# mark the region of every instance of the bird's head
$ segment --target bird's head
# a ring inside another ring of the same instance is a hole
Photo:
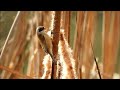
[[[42,33],[40,32],[42,31],[46,28],[43,26],[38,26],[36,30],[36,33],[38,34]]]

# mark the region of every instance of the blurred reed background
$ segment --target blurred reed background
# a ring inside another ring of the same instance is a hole
[[[51,69],[54,73],[54,78],[61,79],[99,79],[99,77],[95,63],[94,56],[96,57],[102,78],[103,79],[111,79],[120,78],[120,21],[120,11],[21,11],[17,17],[15,23],[12,27],[12,25],[18,12],[16,11],[0,11],[0,79],[30,79],[28,78],[36,79],[34,78],[43,79],[51,79]],[[59,64],[55,65],[51,65],[51,59],[48,54],[47,56],[42,49],[39,43],[38,39],[36,35],[36,27],[40,25],[46,26],[46,32],[53,30],[57,34],[53,35],[53,44],[54,48],[53,51],[55,57]],[[61,32],[62,29],[65,32]],[[7,41],[8,34],[9,37]],[[5,41],[7,42],[5,46]],[[11,26],[12,28],[10,33]],[[93,45],[93,50],[92,48]]]

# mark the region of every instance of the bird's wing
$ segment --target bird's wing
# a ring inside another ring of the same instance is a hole
[[[42,35],[40,35],[40,39],[41,39],[43,45],[42,46],[42,47],[47,54],[48,52],[47,45],[45,37]]]

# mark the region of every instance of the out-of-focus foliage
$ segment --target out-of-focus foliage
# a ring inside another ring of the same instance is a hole
[[[0,49],[1,49],[9,32],[11,26],[16,15],[17,11],[0,11]]]
[[[39,58],[35,58],[39,56],[39,53],[35,53],[36,52],[37,52],[36,46],[37,48],[39,47],[37,43],[37,39],[36,39],[34,30],[37,25],[43,25],[47,26],[47,28],[49,27],[49,23],[47,22],[50,22],[50,16],[49,12],[29,12],[29,15],[27,15],[32,17],[29,17],[28,22],[30,22],[29,27],[29,29],[25,31],[28,33],[27,31],[30,30],[32,31],[27,35],[31,38],[27,43],[25,48],[23,44],[24,50],[22,47],[21,52],[22,50],[23,52],[22,54],[19,55],[20,59],[18,60],[26,60],[24,65],[25,65],[23,69],[23,73],[25,74],[27,70],[30,71],[27,68],[28,63],[30,68],[36,67],[33,65],[37,63],[36,61],[33,61],[38,59]],[[89,29],[95,27],[97,28],[94,30],[93,31],[93,33],[96,32],[93,35],[94,37],[94,43],[93,45],[94,51],[96,58],[98,58],[99,63],[103,63],[103,59],[102,54],[103,53],[102,49],[102,45],[103,41],[102,40],[103,24],[103,13],[102,11],[98,11],[97,14],[96,22],[95,25],[91,26],[89,26],[90,28],[88,28],[87,24],[86,23],[86,27],[88,31],[86,35],[88,35],[89,30],[91,30],[92,31],[91,29]],[[10,28],[17,13],[17,11],[0,11],[0,50],[1,50],[3,46],[9,32]],[[76,27],[77,23],[77,15],[78,11],[71,11],[70,14],[71,15],[70,18],[70,46],[73,50],[74,44],[74,42],[77,37],[75,38]],[[115,65],[115,73],[120,73],[120,41],[119,43],[119,47],[117,55],[117,63]],[[88,15],[87,18],[89,17],[89,20],[86,21],[91,25],[90,20],[94,20],[93,18]],[[28,37],[26,36],[22,39],[27,41],[27,39],[25,37]],[[38,71],[36,70],[36,71],[32,70],[35,72],[31,72],[30,75],[33,75],[31,74]],[[92,35],[92,34],[90,35],[92,36],[88,36],[88,39],[93,36]],[[24,59],[23,58],[25,54],[26,58],[26,59]],[[94,15],[94,13],[88,13],[92,15]],[[41,57],[42,56],[45,54],[41,55],[41,51],[43,53],[41,50],[40,53]],[[30,62],[28,61],[31,61],[27,59],[29,59],[33,62]],[[33,54],[34,52],[35,54],[34,56]],[[40,73],[42,72],[42,69],[41,72],[37,72]],[[26,50],[25,53],[24,51],[25,50]],[[42,58],[40,57],[39,57],[40,59]],[[80,33],[82,32],[77,32]],[[19,35],[18,32],[17,34]],[[22,40],[21,42],[23,43]],[[79,53],[82,51],[78,52]],[[33,58],[34,60],[32,61]],[[11,34],[13,34],[12,32]],[[20,36],[22,36],[21,34]],[[17,40],[19,40],[18,38]],[[9,47],[8,45],[7,47]],[[29,58],[27,58],[28,56]],[[31,67],[30,64],[31,63]],[[39,68],[38,66],[37,68]],[[94,24],[94,21],[93,22]],[[87,53],[87,50],[86,51]],[[30,52],[31,51],[33,52]],[[23,57],[22,55],[23,54]],[[22,57],[22,59],[21,58]]]

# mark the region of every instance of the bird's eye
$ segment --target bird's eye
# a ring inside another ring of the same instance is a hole
[[[41,28],[37,30],[40,32],[43,30]]]
[[[44,30],[44,27],[40,27],[39,29],[38,27],[38,32],[40,32]]]

